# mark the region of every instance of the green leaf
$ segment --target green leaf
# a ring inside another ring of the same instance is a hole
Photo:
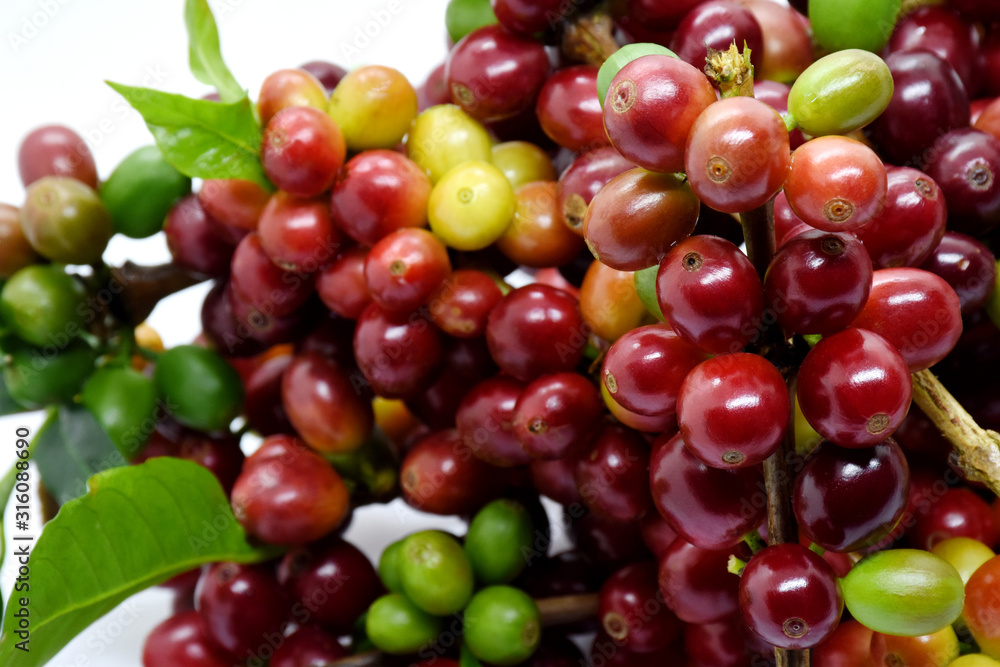
[[[236,102],[243,98],[246,94],[226,65],[221,55],[219,36],[215,19],[207,0],[187,0],[185,7],[185,21],[189,42],[189,64],[192,74],[201,82],[214,86],[223,102]]]
[[[656,293],[656,278],[659,266],[657,265],[634,272],[634,284],[640,300],[646,308],[648,312],[655,316],[659,321],[665,321]]]
[[[252,547],[232,512],[224,491],[212,473],[197,464],[170,457],[158,457],[140,465],[106,471],[91,478],[89,493],[64,505],[39,538],[29,559],[31,591],[27,606],[31,625],[29,653],[15,647],[20,638],[15,634],[17,604],[7,605],[0,643],[0,663],[6,667],[34,667],[45,664],[72,638],[134,593],[208,562],[228,561],[246,563],[263,561],[276,556],[275,550]]]
[[[49,417],[36,434],[32,459],[37,465],[42,482],[61,505],[87,492],[87,480],[95,473],[115,467],[124,466],[127,462],[90,412],[82,406],[66,405]]]
[[[230,103],[194,99],[170,93],[106,82],[115,90],[124,96],[127,102],[141,114],[167,161],[182,173],[190,177],[208,179],[239,179],[253,181],[269,189],[274,188],[266,177],[260,162],[261,132],[249,99],[244,95],[240,100]]]

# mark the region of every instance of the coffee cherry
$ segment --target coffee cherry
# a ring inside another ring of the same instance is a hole
[[[269,638],[275,634],[280,636],[291,604],[269,565],[246,565],[234,563],[216,563],[206,570],[199,581],[196,594],[198,611],[206,634],[211,641],[234,658],[241,660],[255,655],[264,647],[270,649]]]
[[[438,636],[442,628],[441,620],[423,611],[407,598],[399,594],[388,594],[377,599],[370,607],[365,618],[365,631],[367,636],[379,650],[392,655],[414,653],[433,642]]]
[[[280,111],[267,123],[262,140],[262,164],[269,179],[282,190],[300,197],[311,197],[319,195],[330,187],[345,159],[346,151],[343,134],[338,126],[323,112],[310,107],[291,107]]]
[[[803,414],[810,424],[825,438],[843,447],[866,447],[879,443],[892,434],[902,421],[909,407],[912,389],[908,368],[903,358],[889,342],[877,334],[864,329],[852,328],[824,338],[807,355],[800,368],[797,381],[797,395]]]
[[[541,630],[539,612],[533,600],[518,589],[506,586],[491,586],[481,590],[473,597],[464,613],[464,638],[466,646],[480,660],[497,665],[512,665],[524,661],[533,654],[540,642]]]
[[[464,443],[476,457],[494,466],[505,467],[523,465],[531,462],[531,456],[524,450],[513,431],[513,423],[515,406],[525,386],[520,382],[506,376],[499,376],[482,382],[469,391],[462,400],[455,415],[456,427]]]
[[[323,304],[335,314],[346,319],[356,320],[372,300],[364,275],[364,267],[368,252],[366,248],[355,246],[341,253],[336,259],[321,270],[316,277],[316,292]]]
[[[735,549],[711,550],[698,547],[679,537],[671,544],[660,558],[658,579],[661,592],[668,607],[684,622],[697,626],[719,622],[739,612],[738,594],[739,579],[731,575],[727,577],[727,564],[730,556],[736,554]]]
[[[575,475],[577,486],[584,503],[593,511],[603,517],[620,521],[632,521],[638,519],[651,509],[652,503],[649,492],[649,448],[637,432],[621,426],[608,424],[604,427],[590,447],[577,461]]]
[[[940,187],[947,204],[949,229],[976,236],[984,234],[996,227],[1000,220],[1000,185],[997,181],[997,175],[1000,171],[1000,140],[984,132],[970,128],[958,128],[937,139],[934,145],[934,151],[926,161],[925,171]]]
[[[341,130],[348,149],[354,152],[375,149],[392,149],[404,138],[417,114],[417,96],[412,86],[398,70],[382,66],[368,65],[353,70],[343,77],[331,94],[327,112]]]
[[[331,216],[337,227],[357,242],[371,247],[389,233],[405,227],[422,227],[427,225],[427,204],[431,189],[431,183],[424,171],[413,161],[392,150],[369,150],[356,155],[345,164],[334,185],[330,201]]]
[[[670,645],[679,634],[681,626],[676,616],[659,599],[657,564],[652,561],[643,561],[622,568],[609,577],[601,588],[598,615],[604,630],[609,636],[627,650],[640,653],[648,653],[660,650]]]
[[[978,568],[969,579],[966,588],[966,598],[962,617],[983,653],[1000,660],[1000,612],[997,608],[995,595],[1000,577],[1000,557],[993,557]]]
[[[97,356],[96,351],[87,343],[80,339],[72,340],[54,355],[48,348],[36,348],[17,339],[8,339],[3,341],[3,352],[6,357],[3,370],[3,383],[16,404],[28,409],[38,409],[51,404],[72,400],[87,377],[92,373]]]
[[[443,357],[443,345],[440,334],[428,321],[415,315],[386,313],[374,303],[369,305],[359,318],[354,337],[354,351],[358,366],[375,392],[385,398],[405,398],[413,395],[439,372]]]
[[[689,184],[676,173],[658,174],[639,168],[624,172],[610,180],[592,200],[583,222],[583,235],[591,252],[598,260],[612,268],[625,271],[640,270],[654,265],[677,243],[691,234],[698,218],[699,203]]]
[[[142,667],[229,667],[232,659],[213,644],[207,636],[199,613],[191,610],[173,616],[157,625],[147,637],[143,648]]]
[[[877,543],[892,530],[906,508],[909,489],[909,468],[904,453],[891,438],[871,448],[848,449],[825,442],[812,452],[806,464],[796,477],[793,495],[793,506],[799,527],[809,539],[825,549],[837,552],[857,551]]]
[[[188,196],[176,203],[168,214],[164,226],[168,248],[175,264],[207,276],[224,277],[229,273],[230,261],[237,243],[230,240],[220,228],[221,224],[209,218],[198,197]]]
[[[486,502],[499,494],[505,481],[497,468],[475,457],[455,430],[445,430],[431,434],[419,440],[407,454],[400,466],[400,487],[405,501],[413,507],[434,514],[471,514]]]
[[[516,204],[513,220],[496,243],[497,248],[512,261],[527,267],[549,267],[567,264],[579,255],[585,246],[581,238],[566,226],[558,209],[558,185],[555,181],[530,183],[519,187],[515,192]]]
[[[342,522],[348,511],[348,491],[340,476],[327,461],[291,436],[270,436],[256,453],[249,457],[233,489],[232,502],[235,515],[248,532],[267,542],[275,544],[302,544],[316,540],[328,534]]]
[[[515,501],[504,499],[491,502],[480,510],[471,521],[465,539],[464,549],[477,580],[489,585],[512,582],[529,564],[524,555],[533,549],[536,535],[533,529],[531,517],[523,505]]]
[[[582,357],[586,341],[577,301],[564,291],[544,285],[535,284],[511,291],[490,313],[486,333],[491,355],[501,369],[521,381],[529,381],[544,374],[573,369]]]
[[[546,135],[562,147],[581,153],[606,145],[608,141],[604,128],[602,106],[595,90],[599,70],[591,65],[578,65],[559,70],[549,77],[540,91],[536,107],[536,114]]]
[[[86,306],[84,286],[77,279],[55,265],[32,265],[21,269],[6,282],[0,291],[0,315],[7,326],[21,339],[38,346],[53,345],[60,347],[79,336],[85,323],[84,316],[89,312],[93,315],[92,308]]]
[[[738,351],[757,336],[764,296],[761,280],[747,257],[732,243],[715,236],[695,236],[678,243],[662,260],[657,274],[656,291],[660,307],[668,322],[679,335],[702,350],[716,354]]]
[[[38,128],[29,133],[21,142],[18,153],[18,167],[22,183],[26,188],[43,177],[54,176],[71,178],[93,189],[98,189],[98,179],[96,167],[92,152],[81,136],[69,128],[59,125],[46,125]]]
[[[481,250],[499,239],[512,221],[516,208],[516,199],[513,189],[503,172],[487,162],[472,161],[461,164],[442,175],[431,192],[428,204],[428,215],[431,229],[447,246],[459,250]]]
[[[955,567],[966,584],[971,576],[982,565],[994,557],[994,551],[979,540],[966,537],[951,537],[939,542],[932,547],[931,552],[947,561]]]
[[[924,551],[905,549],[896,549],[872,554],[857,563],[840,583],[847,608],[857,620],[877,632],[905,636],[917,636],[933,633],[949,625],[962,613],[964,594],[961,577],[952,565],[940,558]],[[970,581],[970,591],[977,590],[971,586],[975,576]]]
[[[432,184],[437,182],[447,173],[460,164],[471,161],[489,162],[492,154],[490,137],[485,128],[456,105],[442,104],[427,109],[418,115],[408,133],[406,140],[406,155],[427,173]]]
[[[496,25],[489,25],[477,29],[465,36],[450,52],[446,62],[446,76],[453,101],[469,114],[482,121],[494,121],[510,118],[532,105],[549,74],[549,61],[543,46],[533,39],[517,36]]]
[[[782,648],[799,649],[812,647],[828,638],[838,626],[844,603],[834,571],[822,558],[805,547],[795,544],[783,544],[768,547],[753,556],[742,573],[739,586],[740,606],[745,621],[754,632],[768,643]]]
[[[685,150],[685,169],[695,193],[702,202],[719,211],[735,213],[759,207],[772,198],[784,185],[790,163],[788,132],[779,115],[763,102],[745,97],[733,97],[716,102],[705,109],[692,126]]]
[[[684,149],[693,124],[702,111],[716,100],[715,91],[701,71],[677,58],[665,55],[648,55],[629,62],[614,76],[604,102],[604,120],[607,133],[614,147],[628,160],[651,171],[667,173],[680,172],[684,167]]]
[[[174,203],[191,192],[191,180],[168,163],[157,146],[146,146],[131,153],[120,163],[101,187],[101,198],[108,210],[115,231],[132,238],[147,238],[162,230],[165,218]]]
[[[183,345],[171,349],[161,354],[157,361],[153,377],[158,392],[172,415],[184,424],[200,430],[209,431],[225,429],[241,411],[244,395],[242,384],[238,375],[219,355],[207,349],[192,345]]]
[[[851,234],[811,230],[799,234],[782,245],[769,266],[764,280],[765,302],[774,313],[784,332],[806,334],[830,334],[845,328],[857,317],[869,298],[873,275],[872,262],[864,245]]]
[[[409,312],[427,303],[451,273],[451,264],[445,247],[435,236],[423,229],[410,228],[398,230],[384,237],[372,247],[365,260],[364,275],[368,291],[373,301],[386,311],[395,312]]]
[[[914,637],[906,637],[874,632],[871,643],[871,657],[876,664],[920,665],[931,667],[953,665],[953,660],[958,657],[960,649],[959,641],[954,629],[950,626],[933,633]]]
[[[699,364],[684,379],[677,396],[677,415],[681,434],[688,449],[707,465],[718,468],[742,468],[758,464],[771,455],[781,443],[790,418],[791,404],[784,378],[774,366],[761,356],[743,353],[715,357]]]
[[[654,442],[650,468],[650,483],[655,507],[677,533],[686,540],[705,549],[724,549],[737,544],[748,531],[757,527],[766,513],[760,471],[754,467],[726,470],[708,467],[685,446],[683,437],[663,435]]]
[[[709,2],[702,2],[691,8],[677,27],[669,46],[680,59],[700,69],[704,66],[707,48],[725,51],[733,42],[742,50],[745,46],[750,49],[753,67],[759,67],[765,54],[763,34],[760,25],[749,10],[738,3],[725,0],[709,0]]]
[[[556,181],[558,176],[551,158],[545,151],[536,144],[525,141],[509,141],[494,145],[491,152],[492,163],[503,172],[515,190],[521,186],[536,181]]]
[[[959,298],[962,315],[967,316],[985,305],[994,289],[997,273],[995,256],[984,244],[973,238],[958,232],[945,232],[940,242],[921,267],[943,278],[955,291]]]
[[[458,612],[464,608],[469,601],[473,590],[473,570],[461,546],[453,537],[441,531],[429,530],[415,533],[404,539],[399,556],[399,571],[402,588],[408,599],[424,611],[437,616],[447,616]]]
[[[38,253],[54,261],[69,264],[91,264],[100,260],[113,232],[112,221],[107,209],[95,191],[79,181],[65,176],[46,176],[28,185],[25,202],[21,209],[21,223],[25,236]]]
[[[218,222],[241,230],[252,231],[257,229],[259,219],[272,194],[255,182],[237,179],[206,179],[197,194],[197,200],[209,217]]]
[[[368,607],[382,592],[382,586],[374,567],[365,555],[351,543],[336,537],[318,543],[293,549],[284,556],[278,570],[279,581],[308,616],[307,622],[321,624],[339,634],[350,632],[356,621]]]
[[[598,192],[614,177],[635,167],[633,163],[626,159],[613,147],[608,146],[595,149],[580,155],[569,165],[559,178],[560,189],[558,193],[559,209],[567,226],[577,234],[583,237],[583,226],[589,205]]]
[[[960,301],[956,293],[945,280],[927,271],[911,268],[895,268],[876,271],[873,276],[871,292],[865,306],[851,325],[877,333],[897,349],[912,373],[927,368],[939,362],[955,347],[962,330]]]
[[[496,304],[500,302],[504,295],[497,283],[491,276],[481,271],[470,269],[461,269],[453,272],[443,283],[435,294],[429,298],[428,307],[432,322],[446,334],[463,339],[474,339],[482,337],[485,333],[489,314]]]
[[[257,98],[257,106],[261,124],[265,126],[275,114],[288,107],[310,107],[325,111],[327,103],[327,95],[322,83],[311,73],[303,69],[282,69],[272,73],[263,82]]]
[[[594,436],[602,420],[602,404],[598,390],[589,380],[580,374],[564,372],[541,376],[523,389],[515,405],[512,425],[514,434],[521,446],[533,459],[556,459],[581,453]]]

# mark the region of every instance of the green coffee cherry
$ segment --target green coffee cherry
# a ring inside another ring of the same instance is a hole
[[[153,377],[159,395],[164,401],[166,409],[180,422],[197,430],[212,431],[225,429],[241,411],[244,397],[242,382],[237,372],[218,354],[208,349],[193,345],[183,345],[171,349],[161,354],[156,364]]]
[[[493,11],[490,0],[450,0],[445,13],[445,24],[451,41],[456,43],[471,32],[479,28],[496,23],[497,19]]]
[[[857,49],[847,49],[829,55],[816,61],[800,75],[791,88],[788,100],[788,110],[797,125],[803,132],[815,136],[846,134],[867,125],[881,114],[889,104],[894,89],[892,76],[885,62],[873,53]]]
[[[51,346],[36,348],[16,339],[9,339],[4,342],[5,363],[3,373],[6,386],[11,397],[16,402],[26,408],[36,409],[57,403],[71,401],[92,371],[97,353],[85,342],[77,338],[61,349]]]
[[[511,582],[523,571],[527,564],[526,554],[530,553],[533,540],[533,531],[531,518],[524,506],[514,500],[502,499],[491,502],[480,510],[471,521],[465,540],[464,548],[477,579],[485,584],[498,584]]]
[[[462,610],[470,599],[473,589],[473,576],[470,564],[461,546],[455,538],[441,531],[429,530],[413,534],[403,540],[399,566],[400,578],[405,595],[420,608],[429,613],[440,616],[449,615]]]
[[[51,265],[33,265],[21,269],[5,283],[0,294],[0,316],[13,332],[22,339],[37,346],[53,345],[60,348],[79,335],[83,329],[85,310],[85,291],[82,285],[59,266]]]
[[[901,0],[809,0],[808,12],[813,35],[819,44],[829,51],[838,51],[846,49],[861,49],[877,53],[885,46],[893,32],[901,5]]]
[[[934,633],[954,622],[962,612],[964,601],[964,584],[958,571],[947,561],[926,551],[911,549],[897,549],[874,553],[858,562],[841,582],[847,608],[858,621],[877,632],[903,636],[919,636]]]
[[[111,217],[115,231],[131,238],[148,238],[162,229],[166,216],[175,202],[191,192],[191,179],[183,175],[165,160],[159,147],[152,145],[137,149],[122,161],[102,186],[101,197]]]
[[[378,565],[378,573],[383,584],[389,592],[398,593],[403,593],[403,587],[400,569],[403,550],[403,540],[399,540],[386,547],[381,556]]]
[[[464,614],[464,640],[471,652],[482,661],[496,665],[512,665],[522,662],[531,656],[537,648],[541,637],[541,620],[537,605],[528,595],[519,589],[507,586],[491,586],[481,590],[472,598]]]
[[[87,407],[118,449],[127,460],[132,459],[142,451],[152,434],[157,406],[157,395],[153,380],[145,375],[129,367],[106,367],[94,372],[84,385],[81,394],[83,405]]]
[[[376,599],[369,608],[365,622],[367,636],[376,647],[386,653],[396,655],[414,653],[434,641],[439,635],[441,628],[440,620],[420,609],[404,596],[399,594],[389,594]]]

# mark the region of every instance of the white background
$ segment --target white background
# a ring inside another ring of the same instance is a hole
[[[106,178],[121,158],[139,146],[153,142],[138,114],[128,112],[118,96],[103,83],[104,79],[198,96],[210,90],[189,74],[182,0],[0,0],[0,201],[20,206],[23,196],[15,158],[21,138],[36,126],[58,122],[74,128],[90,143],[101,178]],[[219,26],[224,57],[237,78],[254,99],[262,81],[270,72],[315,59],[329,60],[348,68],[375,63],[397,67],[417,86],[446,55],[443,0],[210,0]],[[170,596],[154,589],[137,596],[87,630],[48,664],[60,667],[133,667],[140,664],[141,645],[147,632],[169,614]],[[427,525],[428,519],[400,506],[356,517],[348,536],[374,558],[394,538]],[[195,288],[162,303],[150,320],[169,346],[190,341],[199,331],[198,313],[204,288]],[[152,264],[169,258],[161,235],[145,241],[114,238],[105,258],[115,264],[127,258]],[[0,470],[6,470],[13,458],[14,428],[22,423],[36,429],[39,421],[35,415],[0,419]],[[11,564],[7,562],[2,580],[5,601],[12,585]],[[8,552],[11,544],[8,512]]]

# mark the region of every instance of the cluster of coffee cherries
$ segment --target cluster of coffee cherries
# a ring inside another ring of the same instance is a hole
[[[276,563],[220,563],[175,577],[176,614],[151,632],[143,656],[144,667],[319,667],[361,652],[385,665],[587,665],[569,634],[594,633],[589,665],[727,667],[773,664],[776,650],[810,651],[815,666],[1000,666],[1000,502],[956,463],[950,444],[912,403],[911,375],[932,369],[985,428],[1000,427],[1000,305],[994,249],[1000,235],[1000,16],[990,0],[958,0],[893,12],[882,55],[828,44],[867,32],[848,11],[838,32],[816,17],[816,50],[805,10],[770,0],[621,0],[608,6],[548,0],[451,0],[447,14],[451,53],[419,89],[389,66],[343,69],[320,60],[270,74],[257,95],[263,171],[276,190],[242,179],[203,180],[196,189],[151,146],[132,153],[103,184],[81,138],[56,125],[33,131],[20,148],[25,205],[0,207],[1,345],[7,394],[24,409],[81,401],[129,462],[178,455],[214,471],[249,537],[288,550]],[[179,285],[211,279],[197,342],[161,351],[147,327],[133,328],[138,280],[99,261],[112,233],[142,238],[164,231]],[[359,506],[396,495],[416,510],[470,518],[467,535],[422,530],[389,545],[376,566],[342,536]],[[797,535],[768,541],[769,494],[763,464],[781,457]],[[562,626],[545,616],[545,598],[597,594],[596,618]],[[542,496],[559,506],[574,547],[555,555]],[[247,430],[264,439],[247,457],[239,446]]]

